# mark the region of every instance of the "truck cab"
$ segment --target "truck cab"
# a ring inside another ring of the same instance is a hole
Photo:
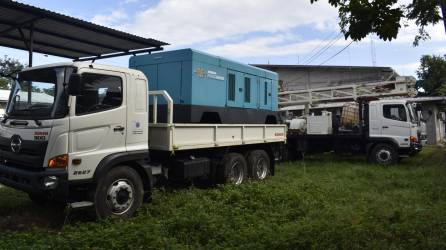
[[[0,182],[29,193],[31,197],[36,199],[48,196],[57,199],[65,199],[69,190],[77,181],[84,182],[98,177],[97,167],[111,157],[129,159],[148,153],[147,78],[141,72],[129,69],[79,62],[49,65],[26,69],[19,73],[11,92],[5,115],[0,124]],[[126,87],[132,84],[132,88]]]
[[[413,154],[421,150],[420,131],[419,122],[415,111],[411,102],[404,99],[390,99],[388,100],[383,100],[371,101],[368,106],[369,108],[369,136],[371,141],[378,141],[382,140],[393,145],[398,151],[401,157]],[[388,154],[386,152],[383,157]]]

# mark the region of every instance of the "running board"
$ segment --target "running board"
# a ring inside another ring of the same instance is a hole
[[[73,209],[77,209],[81,208],[90,207],[94,205],[94,203],[89,201],[80,201],[82,202],[78,202],[68,203],[69,208]]]

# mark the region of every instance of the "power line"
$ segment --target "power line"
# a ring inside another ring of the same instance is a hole
[[[331,47],[342,37],[342,34],[340,32],[338,35],[338,38],[335,40],[330,41],[329,43],[324,46],[326,48],[322,51],[323,50],[319,51],[321,53],[316,53],[319,55],[312,60],[310,62],[316,59]],[[286,82],[284,83],[293,83],[293,82],[301,79],[307,76],[305,75],[303,75],[293,79]],[[346,48],[342,49],[345,50]],[[307,65],[306,63],[305,65]]]
[[[341,53],[351,45],[354,41],[352,41],[342,49],[329,58],[325,60],[325,61],[318,65],[319,66],[323,65],[324,64],[332,59]]]
[[[337,31],[333,31],[321,41],[320,42],[317,46],[316,46],[308,53],[306,54],[310,55],[315,51],[320,48],[323,43],[327,40],[330,39],[330,40],[334,38],[333,34],[334,36],[336,32]],[[307,59],[309,59],[308,57]]]
[[[307,65],[311,63],[322,55],[329,49],[338,41],[342,38],[342,34],[340,33],[339,35],[332,40],[322,48],[305,63]]]
[[[330,35],[328,39],[324,39],[320,44],[321,45],[328,40],[328,42],[323,46],[322,47],[318,46],[316,48],[315,53],[305,60],[304,64],[308,63],[310,61],[316,56],[323,50],[338,37],[340,33],[339,33],[334,36],[332,36]]]

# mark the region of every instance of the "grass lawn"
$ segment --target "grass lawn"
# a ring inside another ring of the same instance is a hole
[[[37,249],[45,248],[56,249],[161,249],[289,249],[306,248],[329,249],[356,249],[360,248],[383,249],[446,249],[446,149],[430,147],[414,158],[403,160],[398,166],[384,167],[367,164],[362,158],[354,159],[325,155],[310,157],[303,162],[287,163],[278,166],[276,175],[261,183],[251,182],[238,187],[224,186],[207,189],[188,188],[169,190],[156,190],[152,202],[144,206],[135,218],[125,221],[116,220],[95,222],[88,211],[78,211],[70,214],[67,221],[63,212],[51,207],[40,208],[32,204],[24,194],[5,188],[0,188],[0,249],[28,248]]]

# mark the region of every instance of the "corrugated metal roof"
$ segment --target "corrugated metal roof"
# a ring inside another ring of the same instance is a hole
[[[169,44],[157,40],[145,38],[137,36],[64,15],[32,6],[8,0],[0,0],[0,46],[9,47],[18,49],[29,50],[23,38],[28,41],[30,37],[30,31],[33,25],[34,42],[33,45],[33,51],[50,55],[60,56],[75,59],[136,50],[148,49],[152,48],[159,49],[163,46]]]

